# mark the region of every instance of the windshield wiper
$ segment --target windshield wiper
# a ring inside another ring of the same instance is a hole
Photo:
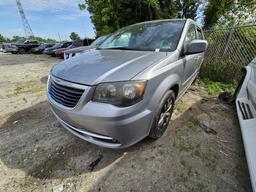
[[[100,47],[96,48],[100,50],[112,49],[125,50],[137,50],[139,49],[125,47],[116,47],[102,48],[98,48]]]

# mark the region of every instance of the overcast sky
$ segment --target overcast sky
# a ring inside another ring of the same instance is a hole
[[[21,0],[22,5],[25,13],[33,32],[35,36],[39,36],[45,38],[53,38],[58,40],[58,32],[62,40],[69,39],[70,32],[74,32],[78,33],[81,38],[88,37],[94,37],[94,32],[93,25],[91,22],[89,13],[86,11],[80,11],[78,5],[80,3],[84,0]],[[14,35],[25,36],[22,23],[15,0],[0,0],[0,34],[7,37],[11,37]]]

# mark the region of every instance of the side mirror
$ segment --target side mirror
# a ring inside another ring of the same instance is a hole
[[[208,46],[208,42],[205,40],[194,40],[190,42],[187,46],[186,54],[193,54],[198,53],[205,52]]]

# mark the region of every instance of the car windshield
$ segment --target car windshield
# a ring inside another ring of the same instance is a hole
[[[99,47],[99,49],[116,49],[131,50],[154,51],[171,51],[175,50],[179,41],[183,27],[185,23],[185,20],[167,20],[163,21],[143,23],[126,27],[118,31],[106,39]]]
[[[93,44],[92,42],[90,46],[98,46],[102,44],[103,42],[108,36],[100,36],[102,37],[98,37],[94,42],[93,40]]]
[[[63,45],[62,44],[62,43],[58,43],[56,44],[51,48],[55,49],[53,48],[57,48]]]

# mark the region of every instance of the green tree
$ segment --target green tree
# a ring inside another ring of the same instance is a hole
[[[70,35],[70,39],[73,40],[75,40],[79,38],[78,34],[74,32],[73,31]]]
[[[229,27],[236,25],[242,25],[246,24],[255,23],[256,21],[256,0],[210,0],[204,12],[205,17],[204,22],[204,28],[211,28],[219,26],[224,27],[222,26]]]
[[[11,42],[15,42],[14,43],[18,42],[22,42],[26,40],[26,38],[25,37],[17,36],[13,36],[11,40]]]
[[[179,12],[177,13],[179,13],[179,17],[182,18],[190,18],[194,19],[195,18],[197,13],[196,13],[198,8],[200,4],[201,3],[197,0],[185,0],[181,1],[178,1]]]
[[[79,5],[81,10],[87,9],[91,15],[91,19],[95,27],[97,37],[98,36],[106,34],[111,33],[120,28],[128,25],[140,22],[158,19],[186,18],[194,18],[199,4],[197,0],[183,0],[185,1],[177,0],[115,0],[85,0],[85,3]]]
[[[0,42],[6,42],[6,39],[4,38],[5,37],[0,34]]]

